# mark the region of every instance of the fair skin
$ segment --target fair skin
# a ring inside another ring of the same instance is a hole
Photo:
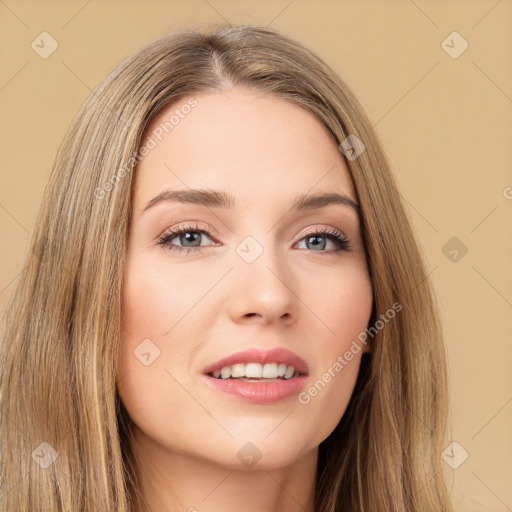
[[[226,91],[194,95],[198,103],[142,160],[136,170],[123,293],[121,350],[118,371],[118,392],[134,424],[138,477],[151,511],[217,512],[226,510],[312,512],[318,447],[340,421],[353,391],[363,349],[305,405],[295,395],[271,404],[250,403],[224,395],[204,383],[203,370],[212,363],[246,348],[286,348],[305,360],[309,368],[306,391],[348,350],[353,340],[367,327],[372,307],[372,292],[358,215],[348,204],[336,204],[300,211],[290,209],[294,200],[300,194],[337,193],[356,201],[347,164],[323,125],[312,114],[281,98],[236,87]],[[165,190],[209,189],[233,195],[236,204],[231,208],[163,201],[144,211],[147,202]],[[191,234],[172,237],[173,246],[189,247],[189,253],[171,250],[157,241],[173,227],[199,225]],[[250,235],[264,251],[250,264],[235,249]],[[324,229],[344,234],[351,247],[345,252],[326,234],[310,235]],[[172,114],[187,98],[167,108],[152,122],[145,137]],[[145,353],[161,352],[148,366],[133,354],[145,339]],[[236,454],[245,446],[250,453],[261,453],[261,458],[249,468]]]

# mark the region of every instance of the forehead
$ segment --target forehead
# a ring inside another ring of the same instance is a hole
[[[135,201],[140,205],[165,189],[205,188],[227,190],[233,195],[245,198],[246,202],[282,200],[309,191],[314,192],[318,189],[341,193],[355,199],[349,170],[335,142],[322,122],[304,108],[277,96],[236,87],[227,91],[198,94],[184,98],[169,106],[152,121],[143,138],[143,144],[153,146],[139,163],[136,174]]]

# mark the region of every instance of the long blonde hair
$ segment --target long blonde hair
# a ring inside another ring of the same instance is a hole
[[[320,445],[315,508],[316,512],[357,511],[441,512],[451,510],[441,467],[447,407],[447,387],[445,359],[439,314],[429,277],[382,146],[359,102],[341,79],[319,57],[291,39],[267,28],[252,26],[214,26],[203,32],[185,30],[169,33],[149,43],[118,65],[83,103],[57,153],[25,265],[4,320],[4,337],[1,347],[0,416],[0,509],[6,512],[35,511],[136,511],[140,500],[131,453],[131,423],[116,391],[116,374],[121,328],[120,306],[134,171],[146,128],[163,108],[182,98],[239,84],[284,98],[302,106],[323,122],[338,145],[350,134],[355,134],[366,146],[359,158],[347,160],[361,212],[363,238],[374,292],[372,324],[397,301],[403,309],[371,339],[372,354],[363,358],[357,385],[344,416],[330,436]]]

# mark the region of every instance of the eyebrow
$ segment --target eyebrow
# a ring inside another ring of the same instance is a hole
[[[232,209],[236,204],[236,200],[233,196],[221,191],[192,189],[187,190],[165,190],[147,202],[142,212],[144,212],[163,202],[190,204],[196,204],[209,207]],[[359,214],[359,205],[347,196],[336,193],[325,193],[313,195],[301,194],[295,198],[290,208],[291,210],[300,211],[322,208],[332,204],[337,204],[349,206]]]

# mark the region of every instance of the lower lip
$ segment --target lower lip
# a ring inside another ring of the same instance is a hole
[[[220,379],[205,375],[204,377],[207,385],[223,394],[235,399],[252,403],[266,404],[275,403],[297,394],[304,388],[308,376],[303,375],[289,379],[285,379],[264,381],[245,381],[233,379]]]

